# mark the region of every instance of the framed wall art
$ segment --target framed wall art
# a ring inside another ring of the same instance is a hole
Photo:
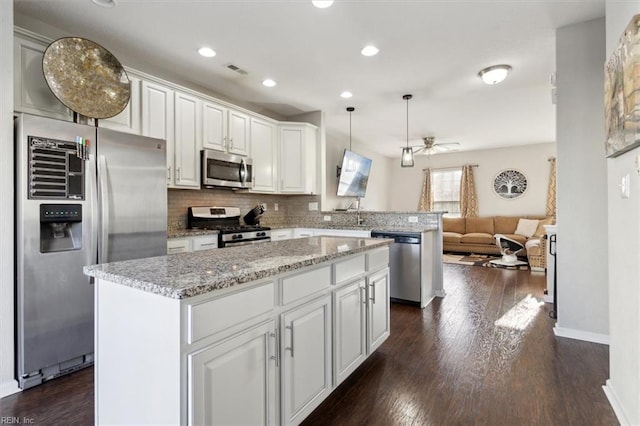
[[[631,20],[620,40],[619,46],[613,53],[605,65],[605,96],[604,100],[605,118],[605,148],[607,157],[616,157],[640,145],[640,15],[635,15]]]
[[[494,191],[500,198],[507,199],[515,199],[521,197],[527,189],[527,177],[521,172],[514,169],[507,169],[498,173],[493,180],[493,187]]]

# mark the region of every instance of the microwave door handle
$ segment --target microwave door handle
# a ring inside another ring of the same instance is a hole
[[[244,185],[246,182],[247,168],[246,164],[243,159],[241,159],[239,175],[240,179],[240,182]]]

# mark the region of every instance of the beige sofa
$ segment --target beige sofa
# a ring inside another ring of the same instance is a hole
[[[543,237],[545,233],[544,225],[553,224],[553,218],[534,216],[495,216],[491,217],[461,218],[443,218],[443,252],[470,253],[500,255],[494,236],[498,234],[502,234],[525,245],[527,258],[532,270],[544,270],[546,266],[546,241]],[[535,232],[530,236],[523,235],[531,232],[535,225]],[[520,219],[528,219],[529,221],[524,221],[520,224]],[[537,225],[530,221],[537,220]],[[530,232],[523,232],[528,227]],[[524,257],[524,252],[519,255]]]

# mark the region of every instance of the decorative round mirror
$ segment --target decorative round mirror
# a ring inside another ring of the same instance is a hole
[[[90,118],[109,118],[118,114],[127,106],[130,96],[130,82],[124,69],[118,60],[105,48],[89,40],[77,37],[65,37],[52,42],[45,51],[42,64],[45,79],[52,92],[62,103],[73,111]]]

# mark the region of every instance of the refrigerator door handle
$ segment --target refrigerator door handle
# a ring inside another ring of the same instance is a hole
[[[108,175],[106,158],[103,154],[98,157],[98,171],[100,186],[100,190],[99,195],[100,199],[100,203],[102,207],[101,212],[100,248],[99,255],[99,263],[106,263],[108,258],[109,238],[109,216],[110,210],[108,188]]]
[[[98,263],[97,255],[98,235],[98,224],[97,215],[98,211],[97,200],[97,179],[95,159],[94,154],[89,154],[89,159],[88,163],[89,167],[89,192],[86,197],[90,200],[91,218],[91,237],[89,265]],[[94,277],[89,277],[89,283],[94,284]]]

